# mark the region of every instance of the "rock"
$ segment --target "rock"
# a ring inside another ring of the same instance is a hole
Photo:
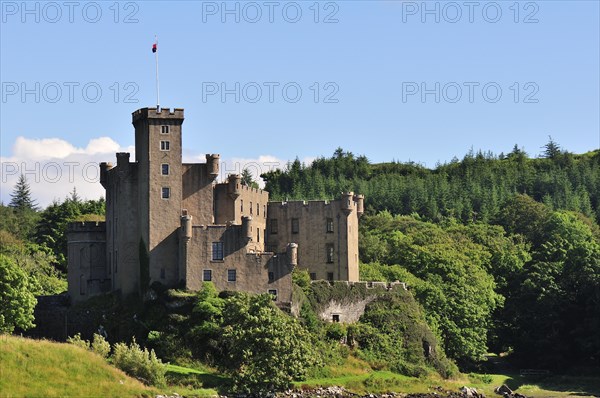
[[[505,384],[503,384],[503,385],[495,389],[495,392],[500,395],[507,395],[511,396],[513,395],[513,391]]]
[[[463,393],[464,396],[468,398],[475,398],[479,397],[479,395],[476,389],[464,386],[461,389],[460,387],[460,392]]]

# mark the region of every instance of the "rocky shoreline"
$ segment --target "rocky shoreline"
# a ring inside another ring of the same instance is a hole
[[[471,387],[463,387],[458,391],[452,391],[446,390],[441,387],[436,387],[433,392],[408,394],[391,392],[382,394],[357,394],[347,390],[344,387],[333,386],[308,389],[302,389],[288,390],[284,392],[267,394],[264,398],[487,398],[484,394]],[[513,392],[507,385],[503,385],[495,389],[496,394],[505,398],[528,398],[523,395]],[[227,396],[223,395],[215,398],[258,398],[258,395],[250,394],[239,394]],[[156,398],[182,398],[177,394],[171,395],[157,395]]]

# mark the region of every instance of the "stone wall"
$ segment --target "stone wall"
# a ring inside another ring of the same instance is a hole
[[[291,274],[292,266],[285,253],[279,254],[249,251],[247,245],[247,240],[242,233],[242,225],[213,225],[209,226],[193,226],[192,235],[185,251],[186,255],[186,288],[192,290],[200,289],[204,280],[204,271],[210,271],[211,279],[217,290],[243,291],[258,294],[267,293],[271,290],[277,290],[277,301],[290,302],[292,285]],[[213,242],[219,242],[223,244],[223,260],[213,260],[212,246]],[[230,270],[235,271],[235,281],[229,281],[228,275]]]
[[[267,250],[281,251],[289,242],[298,243],[298,266],[308,270],[314,280],[335,280],[358,281],[358,214],[352,207],[347,212],[343,208],[341,199],[331,201],[306,201],[268,202]],[[329,250],[333,250],[333,255],[328,255]],[[293,228],[297,222],[297,231]]]

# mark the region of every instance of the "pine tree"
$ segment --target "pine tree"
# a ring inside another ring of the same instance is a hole
[[[18,181],[15,186],[13,193],[11,195],[11,200],[9,206],[17,210],[37,210],[37,203],[32,199],[30,187],[25,176],[21,174]]]
[[[252,172],[245,168],[242,172],[241,177],[241,181],[242,185],[245,185],[254,188],[259,188],[258,184],[253,178]]]
[[[543,153],[543,157],[551,159],[556,159],[561,153],[561,149],[559,145],[553,140],[551,136],[549,136],[549,140],[548,143],[543,146],[544,151]]]

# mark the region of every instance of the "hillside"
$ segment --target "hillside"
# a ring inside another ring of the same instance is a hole
[[[267,182],[265,187],[273,200],[338,198],[340,192],[350,190],[364,194],[366,210],[369,215],[386,209],[393,214],[418,214],[428,220],[436,222],[448,217],[456,218],[464,222],[475,221],[489,222],[497,216],[502,204],[516,193],[525,194],[555,210],[559,209],[576,211],[600,222],[600,151],[594,151],[583,154],[574,154],[561,149],[551,140],[541,157],[530,157],[516,146],[510,154],[498,154],[469,151],[461,160],[454,158],[451,162],[437,165],[431,169],[414,162],[394,162],[374,164],[365,156],[357,156],[340,148],[329,158],[319,157],[310,164],[303,164],[298,160],[288,164],[286,170],[277,170],[266,173],[261,176]]]
[[[73,345],[24,338],[4,335],[0,335],[0,397],[17,397],[30,396],[51,397],[62,396],[147,397],[156,395],[155,391],[145,386],[140,382],[127,376],[121,371],[109,365],[101,357]]]

